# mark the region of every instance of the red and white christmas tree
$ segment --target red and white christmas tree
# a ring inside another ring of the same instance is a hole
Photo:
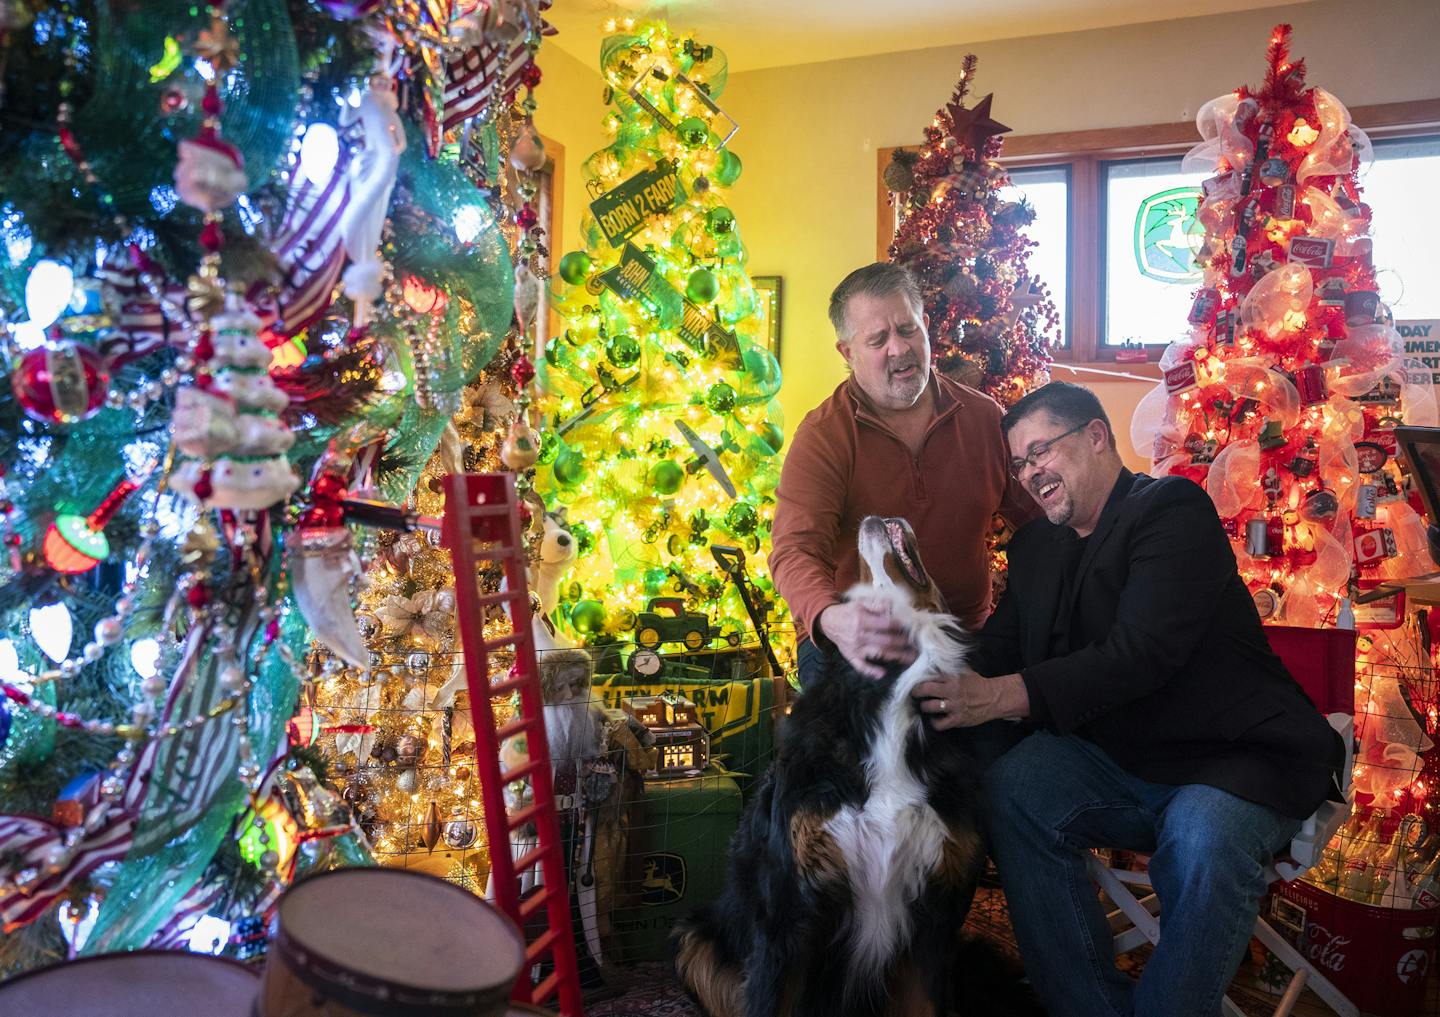
[[[968,109],[963,105],[975,73],[976,57],[967,55],[950,101],[925,129],[925,141],[919,150],[897,149],[883,179],[900,205],[902,217],[889,252],[891,260],[910,269],[921,286],[936,366],[947,375],[986,392],[1008,406],[1048,378],[1049,350],[1058,339],[1058,316],[1044,286],[1028,272],[1027,262],[1033,243],[1022,232],[1035,220],[1035,210],[1026,202],[1001,199],[1009,178],[998,160],[1002,135],[1011,129],[991,118],[992,95],[987,95]]]
[[[1162,357],[1163,382],[1141,401],[1132,423],[1132,440],[1140,453],[1153,456],[1155,473],[1185,475],[1206,487],[1231,535],[1242,572],[1265,619],[1312,626],[1334,618],[1352,588],[1431,569],[1419,507],[1406,498],[1395,458],[1394,426],[1399,423],[1434,424],[1437,414],[1428,370],[1410,370],[1388,309],[1378,298],[1369,232],[1370,210],[1362,200],[1358,175],[1372,156],[1370,143],[1338,98],[1306,83],[1304,62],[1289,57],[1290,26],[1281,24],[1270,37],[1267,78],[1259,89],[1243,87],[1205,104],[1196,118],[1203,140],[1184,159],[1185,172],[1207,172],[1197,215],[1204,235],[1197,261],[1204,274],[1189,315],[1191,332]]]

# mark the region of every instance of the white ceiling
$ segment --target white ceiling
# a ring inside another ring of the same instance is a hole
[[[604,19],[629,15],[666,17],[674,28],[695,32],[701,41],[720,48],[729,56],[731,70],[742,71],[949,45],[966,45],[988,40],[1075,31],[1279,6],[1296,0],[675,0],[666,4],[644,0],[556,0],[547,17],[561,32],[549,41],[589,67],[596,67]]]

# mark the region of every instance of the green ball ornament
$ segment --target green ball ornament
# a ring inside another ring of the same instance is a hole
[[[554,475],[557,482],[563,486],[572,487],[582,482],[586,476],[586,469],[583,457],[573,449],[566,447],[557,454],[553,468]]]
[[[599,634],[603,631],[607,617],[605,608],[599,601],[587,599],[576,602],[570,610],[570,620],[571,624],[577,632],[589,635]]]
[[[548,465],[554,462],[559,450],[559,439],[552,431],[546,430],[541,433],[538,462],[544,465]]]
[[[699,268],[692,271],[687,281],[686,295],[692,302],[703,305],[711,303],[718,297],[720,288],[719,281],[715,274],[707,269]]]
[[[588,279],[593,263],[589,255],[580,251],[574,251],[566,254],[559,260],[558,271],[561,279],[567,283],[578,286],[584,284]]]
[[[706,396],[706,402],[709,408],[716,414],[725,414],[734,409],[736,401],[736,393],[732,386],[724,382],[717,382],[708,389]]]
[[[613,365],[623,368],[632,366],[639,361],[641,354],[641,348],[639,343],[633,336],[626,334],[622,334],[612,337],[606,344],[606,357]]]
[[[727,149],[721,151],[717,167],[713,175],[716,182],[725,187],[733,185],[741,174],[742,166],[740,158],[733,152]]]
[[[782,449],[784,442],[784,434],[782,429],[772,422],[767,421],[758,429],[758,434],[762,441],[777,453]]]
[[[667,571],[656,568],[647,570],[642,578],[646,596],[658,596],[662,591],[668,578]]]
[[[677,135],[683,144],[691,148],[696,148],[705,144],[709,136],[709,128],[705,121],[698,117],[688,117],[677,126]]]
[[[583,556],[594,550],[595,538],[588,525],[582,522],[568,523],[568,529],[576,543],[577,555]]]
[[[657,495],[668,496],[675,494],[681,487],[685,478],[685,472],[683,468],[672,460],[666,459],[654,465],[649,471],[648,480],[650,485]]]
[[[747,536],[754,532],[758,524],[758,515],[754,506],[744,501],[733,504],[728,510],[725,519],[727,528],[738,535]]]
[[[546,343],[544,349],[544,356],[548,365],[553,368],[559,368],[565,360],[566,350],[560,338],[551,338]]]
[[[743,352],[743,361],[747,373],[757,385],[766,385],[773,381],[778,367],[774,356],[767,350],[759,346],[752,345]]]
[[[726,206],[717,206],[708,212],[706,218],[706,228],[709,233],[716,236],[722,236],[732,234],[735,228],[735,218],[733,212]]]

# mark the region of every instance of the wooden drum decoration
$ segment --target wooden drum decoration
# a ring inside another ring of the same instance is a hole
[[[232,960],[176,951],[140,951],[95,956],[38,969],[0,984],[0,1015],[63,1017],[177,1017],[202,1014],[206,1017],[251,1017],[260,984],[259,972]]]
[[[506,917],[470,892],[440,878],[405,870],[378,868],[353,868],[330,871],[304,880],[289,888],[279,901],[277,927],[269,949],[257,1017],[504,1017],[525,954],[520,934]]]

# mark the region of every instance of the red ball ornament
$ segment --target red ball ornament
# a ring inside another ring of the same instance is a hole
[[[531,205],[527,204],[520,208],[516,215],[515,220],[518,226],[527,230],[535,226],[538,222],[538,213]]]
[[[515,362],[511,370],[512,379],[518,388],[523,390],[535,376],[535,369],[528,357],[522,354]]]
[[[542,72],[538,65],[532,62],[525,67],[521,74],[520,79],[523,85],[532,89],[538,86],[542,79]]]
[[[87,419],[100,409],[106,399],[109,383],[109,374],[99,354],[93,348],[68,340],[52,341],[24,355],[12,374],[12,387],[17,400],[26,413],[35,420],[48,424],[73,423]]]

